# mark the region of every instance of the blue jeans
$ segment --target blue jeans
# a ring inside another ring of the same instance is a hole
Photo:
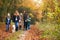
[[[16,29],[14,30],[18,31],[18,22],[15,22],[15,25]]]
[[[11,24],[6,24],[6,30],[8,33],[9,29],[9,25]]]
[[[27,30],[30,29],[30,23],[27,23]]]

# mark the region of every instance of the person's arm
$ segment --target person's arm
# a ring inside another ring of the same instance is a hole
[[[14,14],[12,18],[13,22],[15,22],[15,18]]]
[[[28,18],[27,21],[31,21],[31,18]]]
[[[8,24],[11,24],[11,17],[10,19],[10,23]]]
[[[6,25],[7,23],[7,18],[6,16],[5,23]]]

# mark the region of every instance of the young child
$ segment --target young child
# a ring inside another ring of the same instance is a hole
[[[30,29],[31,19],[31,18],[28,14],[27,19],[27,30]]]
[[[9,30],[10,23],[11,21],[9,12],[6,18],[6,32],[10,31]]]

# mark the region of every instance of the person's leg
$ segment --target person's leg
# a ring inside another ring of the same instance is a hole
[[[17,26],[17,30],[18,32],[18,27],[19,23],[17,21],[16,28]]]
[[[28,26],[28,29],[30,29],[30,23]]]
[[[30,29],[30,23],[28,23],[27,26],[27,30]]]
[[[25,22],[26,23],[25,26],[26,31],[27,29],[27,22]]]
[[[16,27],[16,31],[18,31],[18,27]]]
[[[25,21],[24,23],[24,30],[25,28]]]
[[[21,30],[21,25],[19,25],[19,30]]]
[[[27,23],[27,31],[29,26]]]
[[[18,31],[18,24],[19,23],[15,22],[16,31]]]
[[[10,31],[9,30],[9,24],[6,24],[6,32]]]
[[[24,30],[26,30],[26,22],[24,22]]]
[[[16,27],[16,21],[15,24],[15,32],[17,28]]]

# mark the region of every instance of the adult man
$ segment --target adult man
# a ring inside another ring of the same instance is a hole
[[[26,31],[27,29],[27,15],[28,15],[25,10],[23,15],[24,23],[24,27]]]

